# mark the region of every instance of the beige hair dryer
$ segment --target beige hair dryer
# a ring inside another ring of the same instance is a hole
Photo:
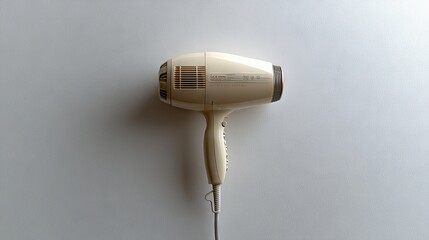
[[[217,214],[220,210],[220,185],[224,180],[228,165],[227,147],[224,136],[225,118],[232,111],[254,105],[278,101],[281,97],[283,88],[283,75],[280,67],[267,62],[224,53],[210,52],[202,52],[183,55],[170,59],[161,66],[159,72],[159,96],[162,101],[173,106],[202,112],[206,118],[207,124],[204,140],[204,146],[205,164],[209,183],[213,185],[213,191],[214,205],[211,210],[215,213],[215,231],[217,240]]]

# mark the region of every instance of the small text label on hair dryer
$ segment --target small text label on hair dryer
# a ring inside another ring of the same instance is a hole
[[[271,80],[272,76],[268,74],[264,74],[244,73],[211,73],[209,79],[211,80],[209,81],[220,82],[267,82]]]

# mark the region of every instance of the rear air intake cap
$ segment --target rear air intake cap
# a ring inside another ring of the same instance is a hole
[[[159,96],[161,100],[169,104],[169,96],[168,91],[169,85],[168,87],[167,68],[167,62],[166,62],[160,66],[159,75]]]
[[[283,76],[281,67],[273,65],[273,69],[274,85],[274,90],[273,95],[272,102],[276,102],[277,101],[281,98],[283,89]]]

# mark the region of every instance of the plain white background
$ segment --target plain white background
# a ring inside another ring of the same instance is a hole
[[[281,101],[232,113],[226,130],[230,157],[230,168],[223,189],[223,209],[220,226],[222,239],[315,239],[330,240],[429,239],[429,5],[427,1],[93,1],[41,1],[1,0],[0,9],[0,238],[5,240],[148,239],[213,239],[212,214],[202,196],[211,189],[207,183],[202,156],[202,142],[205,120],[199,113],[173,108],[159,101],[157,95],[157,72],[160,64],[171,57],[189,52],[218,51],[269,61],[283,67],[287,85]]]

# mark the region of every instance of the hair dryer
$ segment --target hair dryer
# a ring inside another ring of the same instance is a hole
[[[280,100],[283,89],[283,76],[281,67],[268,62],[229,54],[214,52],[204,52],[183,55],[170,59],[161,66],[159,72],[159,96],[162,101],[172,106],[203,112],[207,122],[204,139],[204,145],[205,165],[209,184],[213,184],[213,191],[214,205],[211,210],[215,213],[215,231],[217,240],[217,214],[220,210],[220,186],[224,181],[228,165],[228,157],[224,129],[226,125],[225,117],[230,113],[235,110],[259,104],[274,102]]]

